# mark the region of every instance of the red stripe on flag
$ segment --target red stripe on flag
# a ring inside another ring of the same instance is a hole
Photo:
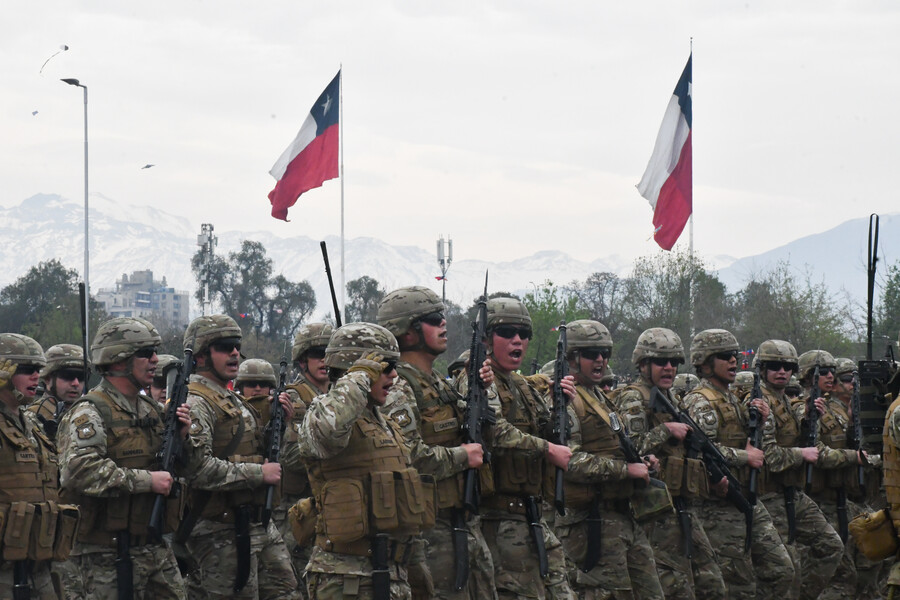
[[[272,205],[272,217],[287,221],[287,210],[295,204],[300,195],[311,189],[321,186],[325,181],[339,177],[338,155],[339,141],[339,125],[332,125],[308,144],[291,162],[282,177],[268,196]]]
[[[682,232],[692,212],[692,131],[688,136],[682,149],[676,167],[660,189],[653,220],[653,224],[656,231],[654,238],[660,247],[666,250],[671,250]]]

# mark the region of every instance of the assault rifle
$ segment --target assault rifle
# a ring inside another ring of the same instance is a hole
[[[850,446],[857,451],[858,455],[862,458],[862,433],[859,385],[859,372],[853,371],[853,391],[851,397],[851,435]],[[836,489],[836,506],[838,522],[838,532],[842,541],[846,544],[849,533],[849,526],[847,504],[847,495],[846,488],[842,486]],[[861,494],[865,494],[865,467],[861,463],[857,468],[857,484]]]
[[[188,394],[188,380],[193,368],[193,340],[191,345],[184,350],[184,359],[179,368],[165,410],[163,443],[157,456],[160,470],[167,471],[175,478],[175,462],[182,452],[183,440],[180,433],[180,424],[176,410],[186,402]],[[155,498],[148,528],[149,537],[156,541],[161,541],[164,528],[166,501],[167,496],[159,493]],[[175,482],[169,495],[176,498],[180,491],[180,485]]]
[[[493,408],[489,404],[484,385],[479,375],[479,371],[486,359],[486,350],[484,342],[487,320],[487,294],[488,276],[486,272],[484,294],[478,301],[478,315],[472,326],[473,330],[469,353],[467,372],[468,389],[465,401],[466,405],[465,416],[461,431],[464,443],[477,443],[483,445],[483,463],[490,463],[490,453],[484,442],[484,433],[492,427],[497,418]],[[480,502],[480,474],[478,468],[470,468],[465,471],[463,509],[454,511],[453,520],[453,535],[455,578],[455,588],[458,592],[466,586],[469,574],[468,543],[465,525],[465,511],[477,515]]]
[[[762,436],[764,427],[759,409],[748,402],[749,406],[748,411],[748,417],[749,439],[751,445],[755,448],[760,448],[762,444]],[[758,492],[758,482],[759,468],[751,468],[749,479],[749,496],[748,500],[751,505],[755,506],[757,502]],[[753,384],[750,396],[750,401],[763,398],[760,382],[760,374],[758,366],[753,373]]]
[[[267,447],[267,457],[269,462],[278,462],[280,453],[285,425],[285,411],[279,400],[280,395],[285,391],[288,363],[285,349],[280,362],[280,370],[278,384],[272,396],[271,413],[270,419],[266,429]],[[267,488],[265,505],[260,516],[263,527],[267,527],[272,514],[276,484],[269,484]]]
[[[807,401],[806,414],[806,434],[805,447],[816,447],[818,439],[818,424],[819,414],[814,401],[822,395],[819,385],[820,374],[818,360],[815,365],[813,377],[813,384]],[[814,467],[814,463],[807,463],[805,475],[805,490],[808,495],[811,491],[813,482]]]
[[[689,425],[691,429],[685,439],[687,445],[689,458],[701,457],[711,481],[717,483],[721,481],[723,477],[727,479],[728,485],[726,499],[745,515],[746,529],[744,551],[749,551],[751,540],[754,508],[741,492],[741,484],[727,466],[727,461],[715,445],[706,435],[699,426],[687,413],[676,408],[672,403],[655,385],[651,390],[651,409],[668,413],[678,422]]]
[[[569,422],[567,410],[568,404],[568,399],[561,385],[562,380],[569,374],[566,355],[567,351],[567,337],[565,321],[562,321],[559,327],[559,333],[552,391],[552,430],[551,437],[555,443],[564,446],[568,445],[569,431]],[[565,503],[564,470],[557,466],[555,473],[555,483],[554,504],[559,516],[565,516]]]

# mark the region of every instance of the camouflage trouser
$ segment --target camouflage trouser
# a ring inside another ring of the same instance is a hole
[[[494,580],[494,568],[490,551],[481,530],[480,518],[476,515],[468,518],[465,524],[467,541],[469,573],[468,586],[460,591],[455,591],[455,556],[451,522],[443,518],[438,518],[435,527],[422,533],[426,543],[426,557],[435,587],[433,598],[440,600],[497,600],[497,592]]]
[[[300,498],[298,497],[283,495],[281,504],[273,510],[272,520],[276,523],[291,559],[295,577],[298,581],[300,590],[304,598],[308,598],[304,578],[304,572],[311,553],[311,546],[302,547],[295,540],[291,526],[286,513]]]
[[[196,563],[195,569],[189,576],[188,585],[191,598],[238,598],[252,600],[261,599],[300,599],[301,595],[285,545],[274,523],[270,522],[265,530],[258,522],[250,524],[250,576],[245,586],[237,594],[233,590],[238,558],[235,543],[235,533],[233,527],[225,528],[202,534],[195,533],[186,541],[186,547]],[[205,522],[202,518],[198,523],[198,528]]]
[[[374,600],[371,578],[366,576],[330,573],[312,572],[307,575],[308,592],[310,600],[340,600],[344,599],[361,600]],[[411,600],[412,596],[409,586],[406,581],[392,579],[390,586],[390,600]]]
[[[667,600],[725,600],[727,596],[725,585],[715,552],[712,547],[700,520],[688,510],[691,522],[692,558],[688,559],[684,554],[684,543],[682,529],[674,513],[644,524],[643,528],[651,546],[661,586]]]
[[[724,580],[731,600],[754,600],[758,598],[780,598],[790,593],[794,575],[794,568],[790,557],[763,503],[759,501],[754,508],[750,553],[744,553],[745,535],[745,515],[725,500],[711,499],[699,503],[695,513],[700,519],[712,545],[717,551]]]
[[[492,558],[498,597],[502,600],[536,599],[563,600],[573,600],[577,597],[572,590],[567,577],[568,570],[565,553],[560,542],[542,519],[541,523],[548,562],[548,576],[544,579],[540,578],[537,551],[531,536],[530,529],[523,516],[507,513],[505,518],[497,519],[495,513],[482,515],[482,531]]]
[[[31,578],[30,597],[33,600],[57,600],[61,597],[55,589],[51,575],[50,562],[43,562],[32,568]],[[12,562],[4,562],[0,568],[0,598],[5,599],[12,599],[14,587],[14,575]]]
[[[185,585],[178,568],[175,557],[168,545],[150,545],[131,547],[130,552],[133,571],[133,582],[134,598],[151,600],[162,599],[186,599]],[[68,561],[69,565],[62,574],[67,598],[76,599],[116,598],[118,580],[115,565],[117,555],[116,550],[111,549],[77,555],[71,555]]]
[[[602,510],[601,515],[600,560],[587,574],[581,568],[587,550],[588,524],[584,521],[570,525],[557,525],[556,529],[567,555],[577,568],[573,585],[579,599],[586,600],[611,598],[620,599],[663,599],[664,595],[660,583],[651,547],[644,531],[629,514],[613,510]]]
[[[791,597],[806,600],[815,600],[832,579],[843,554],[843,545],[836,531],[828,522],[820,509],[813,500],[799,489],[794,492],[794,499],[796,522],[796,539],[794,544],[787,544],[788,536],[788,523],[784,492],[770,493],[760,498],[769,512],[773,522],[786,546],[795,568],[795,574]]]

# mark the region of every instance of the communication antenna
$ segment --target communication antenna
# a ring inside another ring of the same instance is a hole
[[[200,281],[202,288],[201,315],[205,316],[210,308],[209,282],[211,277],[211,270],[212,262],[217,244],[217,237],[213,235],[214,228],[212,224],[204,223],[201,227],[201,233],[197,239],[197,245],[201,248],[203,268],[200,277]]]
[[[452,262],[453,254],[453,241],[448,237],[446,241],[442,234],[437,241],[437,260],[441,270],[441,275],[440,279],[442,283],[442,301],[446,302],[446,275]]]

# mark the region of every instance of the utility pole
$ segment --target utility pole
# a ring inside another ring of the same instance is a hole
[[[438,263],[441,269],[442,293],[442,301],[446,303],[446,275],[452,262],[453,248],[452,239],[449,238],[445,241],[442,234],[437,241],[437,257]],[[446,245],[446,255],[445,252],[445,243]]]
[[[202,286],[202,291],[201,314],[205,316],[210,308],[209,284],[211,273],[211,267],[215,249],[217,242],[217,237],[213,235],[214,228],[212,224],[204,223],[201,227],[201,233],[197,239],[197,245],[202,248],[203,269],[200,276],[200,282]]]

